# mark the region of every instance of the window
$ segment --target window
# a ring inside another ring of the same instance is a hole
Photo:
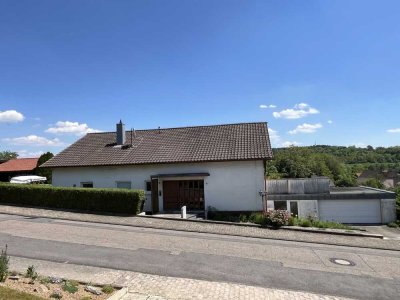
[[[151,187],[151,181],[147,181],[145,182],[146,186],[146,191],[149,192],[152,190]]]
[[[117,181],[116,183],[116,187],[122,189],[131,189],[131,182],[129,181]]]
[[[285,201],[274,201],[274,209],[277,210],[287,210],[287,202]]]
[[[81,182],[81,187],[84,188],[93,188],[93,182]]]
[[[298,216],[298,205],[297,201],[290,201],[290,213],[294,216]]]

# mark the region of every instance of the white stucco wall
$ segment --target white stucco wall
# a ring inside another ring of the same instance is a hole
[[[194,177],[178,179],[204,179],[205,207],[211,206],[222,211],[254,211],[262,209],[262,205],[261,198],[258,194],[259,190],[264,190],[264,167],[262,161],[238,161],[236,162],[218,162],[202,163],[180,164],[167,164],[136,166],[87,167],[61,168],[54,169],[52,180],[54,186],[65,186],[70,187],[75,186],[79,187],[82,182],[93,182],[94,187],[98,187],[115,188],[117,181],[130,181],[133,189],[145,189],[145,182],[150,180],[150,175],[163,174],[196,173],[208,173],[211,175],[203,178]],[[162,187],[162,178],[159,182],[159,189],[161,192],[159,199],[159,207],[161,211],[163,210]],[[147,195],[145,210],[150,210],[151,200],[149,192]],[[167,178],[164,180],[171,180],[174,178]]]

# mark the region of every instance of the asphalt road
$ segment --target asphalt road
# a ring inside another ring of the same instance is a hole
[[[82,222],[65,221],[45,218],[30,218],[0,214],[0,248],[7,243],[10,255],[43,260],[124,270],[171,276],[239,283],[274,288],[297,290],[362,299],[397,299],[400,292],[400,252],[393,251],[270,240],[185,232]],[[330,262],[332,258],[346,259],[354,263],[354,266],[342,266]]]

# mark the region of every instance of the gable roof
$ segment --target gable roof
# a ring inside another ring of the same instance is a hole
[[[17,159],[12,159],[0,164],[0,172],[13,172],[30,171],[34,170],[37,166],[37,165],[39,158],[21,158]]]
[[[48,161],[40,167],[61,167],[94,166],[117,165],[133,165],[167,163],[251,160],[272,159],[272,151],[268,134],[267,123],[261,122],[259,123],[248,123],[221,125],[142,130],[136,130],[132,145],[116,146],[116,132],[96,133],[90,133],[85,136]],[[131,131],[126,131],[126,141],[130,143],[131,139]]]

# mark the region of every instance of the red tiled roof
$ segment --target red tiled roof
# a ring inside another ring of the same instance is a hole
[[[0,172],[10,172],[27,171],[31,171],[37,167],[37,165],[39,158],[22,158],[18,159],[12,159],[0,164]]]
[[[94,133],[88,134],[42,165],[44,167],[66,167],[89,166],[155,164],[163,163],[205,162],[218,161],[255,160],[272,159],[272,153],[266,122],[248,123],[221,125],[142,130],[135,131],[135,137],[132,144],[124,147],[115,147],[116,137],[116,132]],[[130,143],[131,131],[126,131],[126,142]]]

